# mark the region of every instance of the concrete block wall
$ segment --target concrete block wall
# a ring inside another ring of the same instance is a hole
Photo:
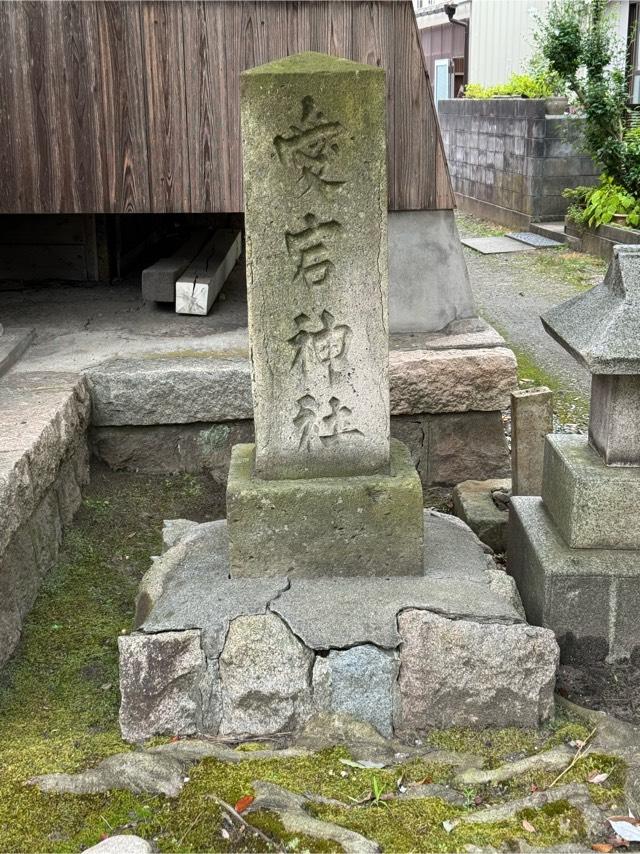
[[[547,111],[556,107],[543,99],[501,98],[484,100],[462,99],[445,100],[439,103],[439,118],[453,185],[460,208],[514,227],[526,227],[532,221],[562,219],[570,202],[561,195],[565,188],[597,183],[599,171],[581,149],[581,120],[571,116],[551,114]]]

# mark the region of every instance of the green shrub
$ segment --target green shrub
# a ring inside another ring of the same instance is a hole
[[[594,227],[611,222],[616,215],[622,215],[626,218],[622,224],[636,229],[640,224],[640,201],[627,192],[623,187],[617,184],[609,176],[602,176],[599,185],[595,187],[580,187],[565,190],[563,195],[573,201],[567,213],[570,220],[579,224],[583,224]]]
[[[507,83],[486,87],[479,84],[469,83],[465,88],[465,97],[475,99],[487,99],[499,96],[506,96],[536,98],[544,98],[551,97],[557,89],[554,79],[547,75],[513,74]]]
[[[613,182],[626,190],[628,194],[636,199],[640,198],[640,143],[637,138],[626,136],[631,114],[627,86],[624,70],[624,50],[617,38],[609,16],[607,0],[554,0],[549,7],[545,17],[540,19],[535,37],[543,59],[553,73],[558,75],[575,98],[584,115],[584,137],[587,150]]]

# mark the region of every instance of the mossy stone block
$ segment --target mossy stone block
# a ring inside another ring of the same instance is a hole
[[[390,473],[359,476],[280,480],[265,480],[255,476],[255,445],[236,445],[233,449],[227,489],[227,513],[229,533],[231,575],[235,577],[296,576],[300,577],[391,576],[421,575],[423,571],[423,516],[421,483],[405,445],[392,439]]]

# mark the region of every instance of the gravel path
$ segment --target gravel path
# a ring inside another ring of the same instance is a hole
[[[540,369],[554,379],[558,387],[581,396],[589,396],[589,374],[553,340],[545,333],[539,318],[544,311],[601,281],[606,265],[599,258],[563,249],[552,249],[510,254],[484,255],[465,247],[464,252],[479,313],[501,332],[519,356],[524,352]],[[499,226],[458,213],[457,221],[461,236],[486,236],[505,233]]]

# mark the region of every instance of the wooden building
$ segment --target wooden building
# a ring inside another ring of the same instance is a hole
[[[299,51],[314,50],[384,67],[388,75],[388,117],[389,206],[392,211],[451,209],[454,201],[411,0],[267,0],[263,2],[180,0],[176,2],[99,0],[92,2],[18,2],[0,2],[0,214],[95,214],[240,212],[243,208],[239,105],[239,75],[243,70]]]

